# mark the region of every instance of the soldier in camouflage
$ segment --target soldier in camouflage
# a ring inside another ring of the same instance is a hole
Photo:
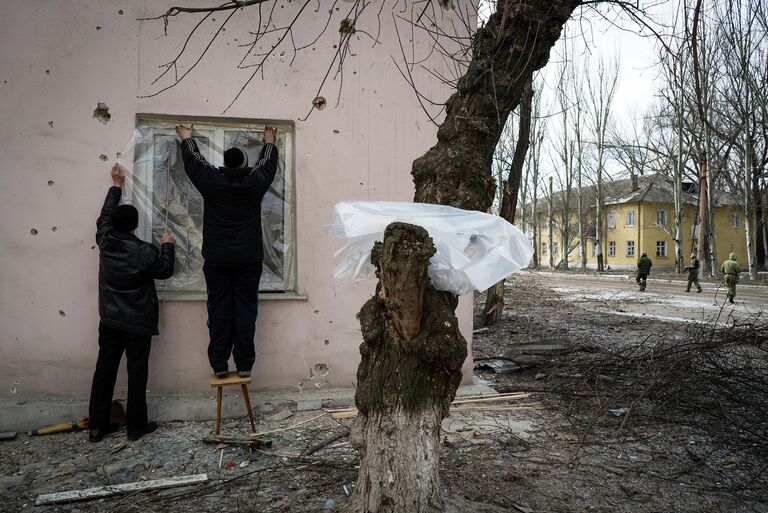
[[[721,267],[721,270],[724,275],[724,281],[729,302],[733,304],[736,291],[736,285],[739,280],[739,274],[741,270],[735,253],[730,253],[729,259],[724,262]]]
[[[636,281],[639,286],[639,291],[646,291],[646,284],[649,273],[652,266],[652,261],[648,258],[647,253],[643,252],[637,264]]]

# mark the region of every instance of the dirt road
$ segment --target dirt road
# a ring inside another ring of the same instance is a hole
[[[686,281],[649,279],[646,292],[639,292],[633,278],[624,276],[601,276],[545,272],[533,272],[537,279],[567,300],[583,308],[621,316],[652,318],[673,322],[716,322],[729,324],[760,312],[768,313],[768,287],[742,284],[737,287],[736,304],[727,303],[723,286],[707,283],[702,284],[703,293],[685,292]]]

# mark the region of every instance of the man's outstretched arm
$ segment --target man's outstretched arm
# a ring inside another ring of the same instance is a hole
[[[188,128],[181,125],[176,125],[175,129],[177,134],[181,139],[181,143],[182,157],[186,174],[195,186],[199,188],[199,184],[208,176],[213,172],[214,168],[203,156],[200,151],[196,142],[192,136],[192,125]]]
[[[161,241],[160,253],[150,267],[150,273],[154,279],[166,279],[171,277],[174,271],[175,255],[175,248],[176,240],[166,231]]]
[[[266,192],[274,179],[276,174],[278,161],[278,151],[276,145],[276,129],[266,125],[264,132],[264,140],[265,144],[261,151],[260,159],[255,167],[253,168],[252,173],[257,174],[262,178],[264,191]]]
[[[114,164],[110,171],[113,184],[108,191],[104,203],[97,221],[97,226],[96,239],[97,245],[100,245],[105,235],[113,230],[112,214],[119,203],[121,198],[122,190],[124,183],[124,174],[122,166],[118,164]]]

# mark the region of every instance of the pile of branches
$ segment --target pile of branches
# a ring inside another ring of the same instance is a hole
[[[594,352],[571,353],[555,360],[554,366],[546,371],[549,390],[580,404],[574,409],[593,419],[620,418],[619,430],[639,421],[651,419],[677,423],[696,424],[715,437],[768,455],[768,318],[764,313],[730,324],[692,325],[679,334],[650,335],[641,342]]]

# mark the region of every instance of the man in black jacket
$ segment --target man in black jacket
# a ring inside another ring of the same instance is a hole
[[[208,323],[210,339],[208,350],[209,362],[215,374],[220,377],[227,376],[229,356],[233,355],[238,375],[242,377],[249,377],[255,360],[254,336],[258,307],[258,293],[263,258],[261,216],[261,202],[276,174],[278,158],[274,128],[264,127],[264,143],[259,160],[254,166],[249,166],[247,153],[237,146],[224,151],[224,166],[217,168],[208,163],[200,153],[196,142],[192,137],[192,129],[178,125],[175,132],[182,139],[181,146],[186,174],[203,197],[204,203],[202,254],[208,299]]]
[[[159,309],[154,280],[171,278],[174,268],[174,246],[176,241],[167,233],[163,237],[160,251],[152,244],[141,241],[132,232],[138,227],[138,211],[131,205],[119,205],[124,179],[122,168],[115,163],[111,171],[113,186],[109,189],[97,223],[96,241],[100,251],[99,284],[99,352],[91,392],[89,410],[89,440],[96,443],[115,429],[109,423],[112,397],[122,353],[126,354],[128,375],[127,426],[129,440],[136,440],[157,428],[156,424],[147,422],[146,388],[148,376],[148,361],[152,336],[158,334]]]

